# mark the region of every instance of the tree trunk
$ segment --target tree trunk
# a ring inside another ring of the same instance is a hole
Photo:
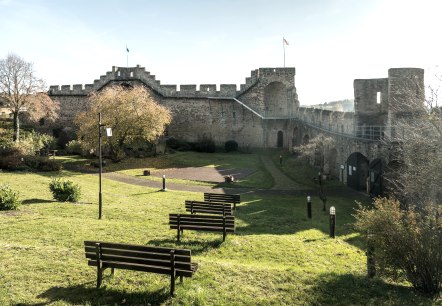
[[[19,115],[18,117],[19,113],[18,112],[14,112],[13,115],[13,141],[18,142],[19,142],[19,134],[20,130]]]

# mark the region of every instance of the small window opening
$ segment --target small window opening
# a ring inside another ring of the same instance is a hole
[[[118,77],[120,77],[120,71],[118,71],[117,74]]]
[[[133,72],[130,72],[130,77],[133,77],[134,76]]]
[[[381,104],[381,92],[377,92],[377,104]]]

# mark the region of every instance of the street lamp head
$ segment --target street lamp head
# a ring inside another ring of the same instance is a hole
[[[334,206],[331,206],[330,209],[330,215],[336,215],[336,210]]]
[[[307,196],[307,202],[310,202],[311,200],[311,196]]]

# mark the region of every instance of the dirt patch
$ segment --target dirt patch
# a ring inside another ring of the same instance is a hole
[[[185,168],[173,168],[163,169],[159,171],[152,173],[152,176],[157,177],[162,177],[162,175],[166,175],[166,178],[190,180],[202,181],[219,183],[224,182],[224,176],[228,175],[232,175],[236,181],[237,180],[242,179],[256,171],[252,169],[222,169],[207,167],[187,167]]]

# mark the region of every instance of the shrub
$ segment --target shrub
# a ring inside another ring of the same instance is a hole
[[[225,146],[225,148],[226,152],[230,152],[237,151],[238,149],[238,143],[234,140],[228,140],[230,141],[226,141]]]
[[[21,200],[20,202],[18,198],[18,193],[14,192],[9,186],[5,184],[6,185],[0,185],[0,210],[17,210],[21,204]]]
[[[174,150],[176,150],[180,147],[181,143],[182,142],[177,139],[173,137],[171,137],[167,139],[166,142],[167,147],[172,149]]]
[[[0,169],[12,171],[15,171],[26,170],[26,166],[21,156],[22,155],[5,155],[7,156],[2,156],[0,159]]]
[[[49,187],[52,193],[55,200],[60,201],[67,202],[65,201],[73,202],[77,202],[80,198],[81,191],[79,186],[71,181],[67,181],[55,178],[52,178],[52,182],[51,180]]]
[[[417,290],[436,297],[440,294],[442,285],[442,217],[442,207],[438,205],[429,205],[425,208],[414,208],[402,209],[399,201],[383,198],[376,198],[374,202],[374,209],[364,208],[360,205],[355,216],[357,228],[370,237],[369,242],[374,248],[374,255],[379,274],[398,280],[407,279]]]
[[[213,140],[209,138],[204,138],[199,141],[199,142],[195,144],[195,150],[198,152],[204,152],[211,153],[215,152],[216,149],[215,144]]]
[[[66,148],[65,149],[67,154],[82,155],[83,153],[83,151],[81,141],[77,140],[71,140],[66,144]]]
[[[24,159],[25,164],[29,167],[40,171],[58,171],[61,169],[61,165],[54,160],[51,160],[51,159],[47,157],[37,156],[26,156]]]

